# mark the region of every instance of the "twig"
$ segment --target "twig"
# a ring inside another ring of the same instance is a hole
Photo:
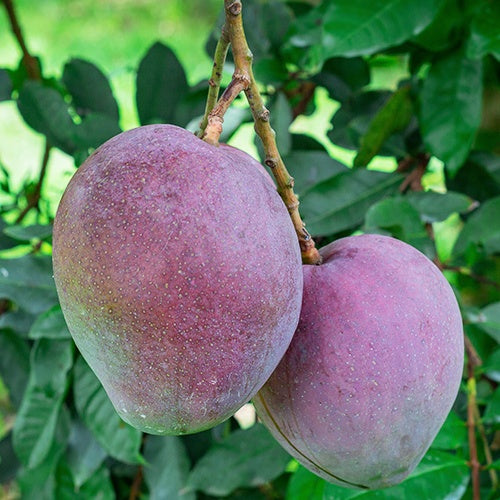
[[[241,16],[242,4],[240,0],[224,0],[226,16],[225,26],[230,42],[236,69],[233,78],[235,82],[231,91],[228,95],[222,97],[218,104],[213,108],[208,118],[208,122],[203,139],[216,144],[222,130],[223,115],[240,90],[244,90],[254,119],[256,132],[263,144],[266,157],[265,163],[272,171],[278,187],[278,192],[282,198],[288,210],[298,238],[304,264],[321,264],[321,257],[312,238],[306,229],[298,211],[299,201],[293,190],[294,181],[288,172],[280,155],[276,144],[275,133],[269,122],[269,112],[264,105],[263,100],[253,75],[252,64],[253,57],[246,40]]]
[[[41,193],[43,185],[44,180],[46,176],[47,168],[49,160],[51,147],[46,140],[44,154],[42,160],[39,177],[33,193],[28,198],[28,202],[25,208],[21,212],[14,223],[20,224],[31,209],[38,208],[41,197]]]
[[[129,496],[129,500],[135,500],[139,497],[140,493],[140,490],[143,479],[143,469],[142,465],[139,465],[138,468],[137,472],[134,478],[131,488]]]
[[[42,77],[37,59],[31,55],[28,49],[18,20],[16,14],[12,0],[2,0],[8,15],[12,31],[23,53],[23,64],[30,79],[34,80],[41,81]],[[34,208],[38,208],[41,197],[41,192],[47,169],[51,147],[46,138],[45,143],[44,152],[41,164],[40,172],[38,181],[35,187],[34,193],[28,199],[28,204],[20,213],[15,222],[17,224],[21,223],[29,211]]]
[[[496,281],[481,275],[479,275],[473,272],[468,268],[461,266],[456,266],[448,265],[440,262],[439,266],[442,270],[446,270],[458,273],[471,278],[480,283],[495,287],[496,289],[500,290],[500,283]]]
[[[225,23],[222,28],[222,31],[216,47],[211,78],[209,80],[209,89],[205,111],[204,115],[200,124],[200,129],[196,136],[203,137],[208,123],[208,117],[217,103],[223,71],[224,64],[230,43]]]
[[[472,344],[466,336],[465,339],[465,347],[467,354],[467,374],[468,378],[467,385],[467,423],[470,459],[469,464],[471,471],[472,482],[473,500],[480,500],[480,471],[481,465],[478,460],[476,436],[476,414],[475,409],[477,409],[476,396],[476,381],[474,372],[476,367],[475,362],[477,362],[477,353],[471,349]]]
[[[12,31],[23,53],[23,63],[26,69],[29,78],[35,80],[40,80],[41,77],[39,65],[37,59],[30,54],[24,39],[20,25],[17,18],[12,0],[3,0],[9,19]]]

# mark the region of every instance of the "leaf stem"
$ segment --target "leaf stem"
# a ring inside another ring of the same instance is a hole
[[[271,170],[275,178],[279,193],[288,210],[298,238],[304,264],[320,264],[322,259],[315,245],[314,241],[306,229],[298,211],[299,201],[293,190],[294,180],[288,172],[278,150],[275,137],[275,133],[270,124],[270,113],[266,108],[254,77],[252,67],[253,56],[248,46],[244,31],[241,13],[243,3],[239,0],[224,0],[226,18],[225,25],[231,46],[236,69],[233,76],[233,87],[227,95],[222,97],[209,114],[207,127],[202,138],[208,142],[216,144],[222,130],[223,115],[239,92],[244,89],[255,123],[255,130],[262,142],[265,153],[265,163]]]

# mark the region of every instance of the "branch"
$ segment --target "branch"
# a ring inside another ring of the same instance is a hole
[[[293,190],[294,181],[288,172],[280,155],[276,144],[275,133],[269,122],[270,115],[264,104],[253,74],[252,65],[253,56],[248,46],[243,27],[241,12],[242,4],[240,0],[224,0],[226,17],[225,25],[232,49],[236,69],[233,78],[234,83],[232,89],[228,95],[222,98],[209,115],[207,127],[203,139],[216,144],[222,130],[223,115],[238,93],[244,89],[254,119],[256,132],[263,144],[266,157],[264,162],[272,171],[278,187],[278,192],[282,198],[288,210],[298,238],[304,264],[321,264],[321,257],[312,238],[306,229],[298,211],[299,201]]]
[[[7,12],[12,31],[23,53],[23,64],[30,79],[34,80],[41,81],[42,77],[37,59],[30,54],[23,36],[19,21],[18,21],[12,0],[2,0]],[[41,192],[47,169],[51,147],[46,139],[45,141],[44,152],[41,164],[40,172],[38,181],[35,187],[34,193],[28,199],[28,204],[20,213],[15,222],[17,224],[21,223],[29,211],[33,208],[38,208],[41,197]]]
[[[40,68],[37,59],[30,54],[27,48],[20,25],[17,18],[12,0],[3,0],[9,19],[12,31],[20,47],[23,54],[23,63],[26,69],[29,78],[35,80],[41,80]]]
[[[28,202],[25,208],[21,212],[14,223],[20,224],[31,209],[36,208],[38,209],[44,180],[46,175],[48,163],[50,155],[51,147],[46,140],[44,153],[40,170],[39,178],[35,187],[33,194],[28,197]]]
[[[139,465],[138,469],[133,481],[130,492],[129,496],[129,500],[135,500],[139,497],[140,493],[141,486],[143,479],[143,469],[142,465]]]
[[[476,412],[477,408],[476,397],[476,381],[474,373],[477,361],[477,354],[475,350],[471,349],[472,345],[468,338],[464,336],[465,342],[465,347],[467,354],[467,373],[468,377],[467,386],[467,422],[469,449],[470,458],[469,463],[471,469],[473,500],[480,500],[480,470],[481,466],[478,460],[476,436]]]
[[[493,280],[481,275],[476,274],[468,268],[463,266],[456,266],[448,265],[440,262],[439,266],[442,270],[446,270],[458,273],[471,278],[480,283],[495,287],[498,290],[500,290],[500,282]]]

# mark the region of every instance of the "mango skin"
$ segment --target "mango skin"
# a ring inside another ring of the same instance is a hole
[[[288,351],[276,370],[254,399],[258,415],[284,448],[308,469],[331,483],[353,488],[383,488],[399,483],[414,469],[429,447],[448,414],[457,395],[463,368],[463,332],[460,312],[452,289],[436,266],[416,249],[395,239],[377,235],[361,235],[337,240],[320,250],[325,262],[320,267],[304,266],[304,297],[299,326]]]
[[[301,258],[297,238],[286,209],[265,169],[247,154],[229,146],[212,147],[184,129],[169,125],[150,125],[131,130],[114,137],[94,152],[78,170],[66,189],[56,215],[53,236],[54,277],[66,322],[79,350],[101,382],[120,416],[133,426],[151,434],[180,434],[198,432],[225,420],[254,395],[272,373],[290,343],[299,318],[303,280]]]

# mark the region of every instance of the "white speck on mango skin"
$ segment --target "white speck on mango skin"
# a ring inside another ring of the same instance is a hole
[[[181,128],[168,125],[152,125],[125,132],[105,143],[78,170],[64,194],[54,224],[54,276],[64,314],[76,344],[101,381],[116,408],[129,423],[143,429],[161,429],[161,433],[185,433],[205,429],[228,417],[252,396],[272,372],[288,346],[296,328],[301,302],[303,276],[298,242],[287,212],[264,168],[246,154],[228,146],[212,147]]]

